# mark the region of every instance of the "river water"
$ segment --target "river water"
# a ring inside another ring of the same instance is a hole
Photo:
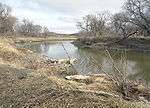
[[[74,66],[79,73],[82,74],[98,73],[102,73],[103,71],[108,72],[112,72],[113,69],[112,68],[111,62],[112,60],[107,57],[105,51],[96,50],[87,48],[79,48],[75,46],[69,41],[57,41],[59,42],[54,41],[56,42],[29,43],[23,43],[19,44],[19,47],[28,48],[37,53],[39,53],[47,56],[52,59],[68,59],[68,57],[67,52],[71,58],[75,58],[78,60],[77,61]],[[111,52],[112,57],[115,63],[121,71],[122,70],[126,70],[130,79],[139,79],[143,81],[147,85],[149,85],[150,79],[150,53],[143,52],[139,52],[129,51],[125,53],[127,54],[122,53],[122,51],[113,51],[115,52]],[[121,57],[121,55],[125,55],[126,60],[122,60],[125,62],[121,62],[123,57]]]

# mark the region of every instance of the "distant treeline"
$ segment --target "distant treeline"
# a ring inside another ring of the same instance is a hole
[[[46,27],[41,27],[43,26],[33,24],[33,22],[28,19],[23,19],[23,20],[19,22],[17,18],[11,15],[11,7],[8,6],[4,4],[0,3],[0,34],[1,36],[12,35],[18,35],[33,36],[46,36],[50,33],[48,28]]]
[[[77,27],[79,28],[80,32],[79,34],[83,36],[93,37],[108,36],[121,36],[125,38],[135,35],[138,36],[150,36],[150,0],[127,0],[124,4],[122,9],[121,9],[119,13],[111,14],[107,12],[103,13],[88,15],[85,16],[81,21],[77,23]],[[0,35],[10,35],[14,34],[16,35],[35,36],[46,36],[50,33],[48,28],[47,27],[43,27],[40,25],[35,25],[33,22],[28,19],[24,19],[21,21],[17,21],[19,20],[15,17],[11,15],[11,7],[8,6],[4,4],[0,3]]]

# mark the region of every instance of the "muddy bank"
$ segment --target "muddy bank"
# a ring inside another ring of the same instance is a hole
[[[102,49],[106,50],[104,49],[115,50],[127,50],[142,51],[150,51],[150,38],[144,38],[146,37],[142,38],[144,37],[140,38],[142,37],[138,38],[139,37],[134,38],[130,38],[122,40],[121,38],[111,38],[106,37],[102,38],[83,38],[77,39],[77,40],[73,42],[73,44],[78,46],[81,47],[86,48],[84,47],[91,48]]]

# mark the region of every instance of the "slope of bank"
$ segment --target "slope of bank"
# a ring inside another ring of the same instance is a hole
[[[9,39],[1,38],[0,41],[0,108],[19,108],[23,107],[46,108],[82,108],[80,107],[90,108],[94,107],[101,108],[138,108],[149,108],[150,106],[148,102],[144,103],[139,101],[127,101],[121,98],[117,92],[113,90],[115,88],[107,83],[98,81],[89,81],[85,83],[83,82],[72,80],[67,80],[62,76],[72,75],[76,73],[70,73],[68,67],[65,63],[63,64],[54,63],[50,60],[46,58],[32,52],[27,49],[17,49],[14,44],[13,40]],[[109,94],[114,94],[112,96]]]

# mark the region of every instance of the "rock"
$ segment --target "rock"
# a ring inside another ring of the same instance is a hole
[[[90,76],[78,75],[74,75],[72,76],[66,76],[65,79],[70,80],[76,81],[82,83],[86,83],[87,84],[92,83]]]
[[[74,76],[66,76],[65,78],[68,80],[84,80],[90,78],[90,76],[77,75],[72,75]]]
[[[68,64],[72,64],[72,65],[78,60],[76,58],[72,59],[71,60],[69,59],[62,59],[58,60],[58,63],[61,64],[63,63]]]
[[[77,59],[75,58],[70,60],[70,64],[75,64],[77,61]]]
[[[139,97],[139,100],[144,102],[147,103],[148,103],[148,100],[145,99],[145,97]]]
[[[142,85],[137,85],[137,87],[138,91],[143,92],[144,92],[146,88]]]

